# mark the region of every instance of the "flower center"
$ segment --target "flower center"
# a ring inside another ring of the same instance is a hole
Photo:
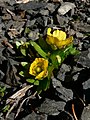
[[[40,73],[41,72],[41,68],[39,67],[37,67],[36,70],[37,73]]]

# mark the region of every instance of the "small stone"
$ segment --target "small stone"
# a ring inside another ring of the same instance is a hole
[[[17,7],[17,11],[18,9],[27,11],[28,10],[39,10],[43,8],[48,4],[44,2],[40,2],[33,1],[23,4],[19,4]]]
[[[47,120],[47,115],[45,114],[39,114],[41,115],[36,114],[33,110],[33,112],[19,120]],[[38,111],[37,110],[37,112],[38,112]]]
[[[39,37],[39,32],[37,31],[30,31],[30,34],[29,32],[28,37],[32,40],[37,40]]]
[[[76,37],[79,38],[83,38],[83,34],[79,32],[76,32]]]
[[[0,70],[0,80],[2,80],[5,74]]]
[[[57,101],[46,98],[45,100],[38,109],[39,112],[41,113],[41,112],[45,114],[51,115],[56,114],[58,114],[60,110],[64,110],[64,107],[66,103],[62,101]]]
[[[82,32],[90,32],[90,25],[86,23],[84,23],[86,24],[82,23],[77,25],[77,29]]]
[[[62,68],[64,72],[69,72],[71,68],[70,67],[69,65],[63,64],[62,63],[61,70]]]
[[[81,120],[90,120],[90,103],[88,106],[84,107],[84,109],[81,116]]]
[[[83,83],[83,89],[85,90],[90,88],[90,79],[89,79]]]
[[[52,78],[52,82],[53,86],[56,90],[58,93],[58,97],[63,100],[66,101],[71,100],[73,97],[73,93],[70,89],[66,89],[66,88],[62,86],[61,82],[55,78]],[[60,78],[60,80],[61,80],[61,79]]]
[[[65,25],[67,19],[67,21],[68,21],[67,17],[66,20],[64,17],[60,16],[57,14],[57,20],[60,25],[61,26]]]
[[[55,5],[51,3],[48,3],[46,7],[44,8],[47,8],[52,14],[55,10]]]
[[[49,15],[49,11],[47,10],[42,10],[41,9],[40,14],[44,16],[48,16]]]
[[[90,17],[87,18],[87,23],[90,23]]]
[[[2,19],[5,20],[10,20],[11,19],[11,15],[9,14],[4,14],[4,16],[2,16]]]
[[[88,57],[90,60],[90,53],[88,53]]]
[[[11,113],[11,115],[10,113],[7,119],[8,120],[14,120],[15,113]]]
[[[64,2],[60,7],[58,10],[58,13],[62,15],[64,15],[70,10],[74,9],[76,7],[74,3],[68,2]]]
[[[90,8],[88,8],[88,12],[90,13]]]
[[[28,20],[26,24],[27,27],[31,27],[34,26],[36,19],[32,19],[34,20]]]
[[[80,73],[78,72],[77,74],[73,76],[73,80],[75,81],[78,80],[78,77]]]
[[[90,68],[90,59],[88,57],[88,51],[84,51],[77,57],[79,57],[77,61],[77,63],[81,64],[84,68],[85,67]]]

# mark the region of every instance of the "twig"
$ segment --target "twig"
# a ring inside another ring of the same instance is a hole
[[[37,94],[37,90],[34,94],[24,99],[21,103],[19,107],[15,116],[15,119],[17,117],[20,112],[22,106],[26,100],[31,98],[35,96]]]
[[[15,100],[21,99],[25,94],[27,90],[33,87],[33,85],[28,85],[26,86],[20,90],[18,91],[6,100],[6,104],[13,103],[15,102]]]
[[[76,92],[77,91],[73,90],[77,98],[80,100],[84,107],[86,106],[85,101],[84,103],[84,99],[83,101]]]
[[[3,40],[2,44],[3,43],[6,47],[7,46],[11,48],[13,48],[13,47],[7,40]]]
[[[75,119],[76,120],[78,120],[75,112],[74,105],[73,103],[72,105],[72,109],[73,115]]]
[[[17,104],[18,106],[18,104],[22,97],[24,97],[27,90],[33,87],[33,85],[28,85],[26,86],[14,94],[8,99],[7,98],[6,104],[13,104],[9,110],[8,111],[5,117],[6,119],[8,116],[15,107]]]
[[[15,16],[15,13],[14,13],[8,9],[6,9],[7,12],[13,16]]]
[[[17,104],[18,104],[19,100],[17,100],[8,111],[5,117],[6,119],[8,116]]]

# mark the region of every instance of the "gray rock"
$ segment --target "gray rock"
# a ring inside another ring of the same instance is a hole
[[[6,28],[5,27],[4,23],[0,23],[0,35],[3,31],[2,28]]]
[[[60,68],[60,71],[58,73],[57,78],[61,80],[62,81],[64,81],[65,77],[65,73],[70,71],[71,67],[69,65],[63,64],[62,64]]]
[[[55,5],[51,3],[49,3],[44,7],[47,9],[52,13],[55,11]]]
[[[58,13],[62,15],[64,15],[70,10],[75,8],[76,7],[74,3],[69,2],[66,2],[62,3],[62,4],[58,10]]]
[[[38,115],[34,112],[32,112],[32,113],[21,119],[22,120],[47,120],[47,115],[45,114]]]
[[[51,120],[74,120],[73,116],[69,113],[65,111],[61,111],[58,115],[52,115],[48,116],[48,119]]]
[[[82,32],[90,32],[90,25],[86,23],[84,24],[83,22],[82,24],[78,24],[77,27],[78,30]]]
[[[84,68],[85,67],[90,68],[90,59],[88,57],[88,53],[90,52],[86,51],[84,51],[78,56],[78,60],[76,57],[77,61],[77,63],[81,64]]]
[[[0,80],[2,80],[5,75],[0,69]]]
[[[90,25],[90,17],[87,18],[87,23],[89,23]]]
[[[50,115],[57,114],[58,114],[60,110],[64,110],[64,107],[66,103],[61,101],[57,101],[46,98],[45,100],[38,109],[39,112]]]
[[[39,37],[39,33],[36,29],[35,31],[30,31],[30,33],[28,35],[29,39],[33,40],[37,40]]]
[[[81,120],[90,120],[90,104],[86,107],[85,107],[83,111],[81,116]]]
[[[4,16],[2,16],[2,19],[5,20],[10,20],[11,19],[11,15],[9,14],[4,14]]]
[[[83,38],[84,36],[82,33],[78,32],[76,32],[76,37],[79,38]]]
[[[54,78],[52,80],[53,87],[57,90],[58,94],[58,97],[59,95],[60,99],[62,99],[62,100],[67,102],[67,101],[72,99],[73,95],[73,92],[69,89],[65,89],[67,88],[63,87],[60,81]]]
[[[60,25],[61,26],[65,26],[69,21],[67,17],[61,16],[57,14],[57,20]]]
[[[34,26],[36,19],[32,19],[34,20],[28,20],[26,24],[27,27],[31,27]]]
[[[14,120],[15,113],[11,113],[11,115],[10,113],[7,119],[8,120]]]
[[[49,14],[49,11],[47,10],[40,10],[40,14],[46,16],[50,15]]]
[[[83,89],[86,89],[84,90],[89,89],[90,89],[90,79],[89,79],[83,83]]]
[[[75,81],[78,80],[78,77],[80,73],[79,72],[73,76],[73,80]]]
[[[44,7],[48,4],[44,2],[40,2],[32,1],[25,4],[22,4],[22,3],[17,6],[17,11],[19,9],[27,11],[25,10],[39,10],[43,8],[46,8]]]

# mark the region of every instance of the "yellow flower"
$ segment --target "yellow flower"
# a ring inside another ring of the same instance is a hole
[[[46,40],[49,45],[52,45],[50,46],[54,49],[60,48],[58,49],[65,47],[65,46],[70,44],[71,42],[72,44],[73,37],[72,36],[68,38],[66,38],[66,33],[60,30],[54,30],[52,34],[51,32],[53,30],[50,28],[48,28],[47,32],[47,36]]]
[[[29,70],[29,74],[34,75],[32,76],[36,76],[35,79],[37,79],[41,80],[41,79],[46,77],[48,74],[47,67],[48,69],[48,60],[47,60],[43,58],[36,58],[32,63]]]

